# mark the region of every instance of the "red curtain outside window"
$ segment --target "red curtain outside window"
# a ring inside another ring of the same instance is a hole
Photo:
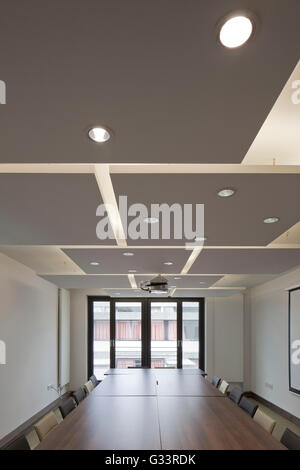
[[[164,340],[164,322],[162,321],[152,321],[151,326],[151,340]]]
[[[100,321],[95,321],[94,324],[94,340],[96,341],[105,340],[109,340],[110,338],[110,323],[111,322],[102,320]]]
[[[169,321],[168,324],[168,339],[171,340],[176,340],[177,338],[177,322],[175,321]]]

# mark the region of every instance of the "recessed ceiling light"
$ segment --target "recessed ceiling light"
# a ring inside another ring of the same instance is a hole
[[[134,256],[134,253],[130,252],[125,252],[124,251],[123,256],[128,256],[126,257],[133,256]]]
[[[207,237],[195,237],[195,242],[197,242],[206,241],[207,239]]]
[[[277,217],[269,217],[265,219],[264,218],[264,223],[267,224],[271,224],[275,223],[279,221],[279,218]]]
[[[206,284],[206,282],[202,281],[200,281],[199,284],[204,285],[202,284]]]
[[[180,277],[174,277],[174,280],[179,280],[183,278]]]
[[[170,286],[170,288],[176,288],[178,286]]]
[[[91,129],[90,129],[88,133],[90,139],[97,143],[103,143],[107,142],[110,138],[111,137],[110,132],[106,129],[102,127],[95,127]]]
[[[94,266],[98,266],[99,264],[99,262],[93,262],[95,261],[91,262],[90,261],[90,265]]]
[[[224,188],[222,189],[217,192],[218,196],[225,198],[230,197],[234,195],[236,191],[234,189],[230,188]]]
[[[130,273],[136,273],[137,271],[138,270],[131,269],[127,271]]]
[[[170,266],[173,265],[173,262],[169,262],[171,261],[167,262],[164,262],[164,265]]]
[[[154,224],[159,222],[159,219],[155,217],[146,217],[148,218],[144,218],[144,222],[148,224]]]
[[[222,45],[228,48],[236,48],[241,46],[247,42],[253,33],[254,25],[250,18],[246,16],[239,15],[228,18],[223,24],[220,30],[219,34],[219,38]]]

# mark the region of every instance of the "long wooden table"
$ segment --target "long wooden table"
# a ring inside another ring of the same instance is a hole
[[[37,450],[91,450],[175,450],[228,449],[279,450],[285,448],[236,405],[222,394],[198,373],[192,374],[184,374],[175,370],[155,373],[145,370],[139,369],[135,373],[111,374],[73,411],[38,445]]]

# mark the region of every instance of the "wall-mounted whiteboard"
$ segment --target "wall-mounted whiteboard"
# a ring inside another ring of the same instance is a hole
[[[58,385],[62,386],[67,385],[70,381],[70,295],[68,291],[64,289],[59,289],[59,297],[58,320]]]
[[[296,288],[289,291],[289,386],[289,390],[300,395],[300,288]]]

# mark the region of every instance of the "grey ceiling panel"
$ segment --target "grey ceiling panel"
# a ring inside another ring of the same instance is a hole
[[[150,215],[150,205],[168,203],[170,206],[175,203],[182,204],[204,204],[204,232],[208,239],[204,244],[212,246],[265,246],[286,230],[299,221],[300,179],[300,174],[175,174],[114,174],[112,179],[117,197],[122,196],[128,196],[128,206],[135,203],[145,204]],[[176,240],[172,231],[172,238],[164,241],[160,235],[160,240],[128,240],[128,244],[143,245],[148,243],[152,245],[180,245],[190,240]],[[217,190],[230,187],[236,189],[236,194],[228,198],[217,197]],[[275,224],[264,224],[263,219],[271,216],[277,216],[280,220]],[[147,225],[150,239],[151,235],[151,226]]]
[[[167,280],[168,280],[169,286],[173,286],[181,289],[184,288],[199,288],[210,287],[214,285],[218,281],[223,277],[217,276],[190,276],[186,275],[182,276],[166,276]],[[149,276],[135,276],[136,281],[139,286],[141,281],[150,280]],[[179,277],[181,279],[175,279]]]
[[[1,162],[205,162],[238,163],[243,159],[299,58],[300,30],[299,26],[300,0],[245,1],[227,0],[204,1],[186,0],[181,2],[172,0],[157,1],[121,0],[101,1],[88,0],[80,2],[53,0],[49,2],[30,0],[26,2],[2,2],[0,21],[0,44],[5,44],[1,51],[1,79],[7,83],[7,104],[1,107],[1,125],[0,156]],[[248,44],[236,50],[226,50],[217,41],[216,24],[227,12],[249,6],[259,18],[256,34]],[[114,136],[111,143],[99,146],[88,141],[86,134],[89,126],[103,123],[113,130]]]
[[[166,250],[160,249],[138,249],[134,250],[124,249],[65,249],[64,252],[85,272],[89,274],[125,274],[132,269],[142,274],[146,273],[177,273],[181,271],[191,253],[183,249],[170,249]],[[89,262],[100,262],[99,266],[91,266]],[[123,256],[127,252],[132,252],[135,256]],[[164,262],[173,262],[171,266],[164,265]]]
[[[220,249],[209,249],[202,251],[190,269],[190,274],[212,273],[243,274],[279,274],[300,265],[300,249],[251,249],[247,250],[239,249],[226,250]]]
[[[0,174],[0,245],[81,245],[92,244],[97,245],[102,243],[96,236],[96,226],[99,220],[96,216],[97,206],[102,202],[99,190],[94,175],[62,174]],[[106,245],[115,244],[115,240],[105,240]]]
[[[70,289],[88,289],[119,288],[131,288],[131,286],[127,276],[113,276],[79,275],[41,275],[41,277],[56,285],[61,288]]]

